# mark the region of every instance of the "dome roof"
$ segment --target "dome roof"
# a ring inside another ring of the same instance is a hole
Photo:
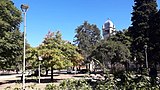
[[[109,19],[104,23],[103,28],[103,29],[110,28],[114,28],[114,26],[113,22]]]

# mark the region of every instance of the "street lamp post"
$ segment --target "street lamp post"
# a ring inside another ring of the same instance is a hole
[[[38,72],[39,76],[39,85],[40,83],[40,61],[43,59],[40,57],[38,57],[39,61],[39,68]]]
[[[22,4],[21,7],[22,12],[24,15],[24,41],[23,54],[24,54],[23,57],[23,64],[22,77],[23,80],[22,85],[22,89],[25,90],[25,53],[26,49],[25,51],[26,39],[26,13],[29,7],[28,5]]]
[[[148,61],[147,54],[147,50],[148,46],[146,45],[144,45],[145,53],[146,64],[146,68],[148,68]]]

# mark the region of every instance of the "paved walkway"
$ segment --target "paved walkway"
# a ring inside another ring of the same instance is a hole
[[[20,79],[21,74],[16,74],[18,75],[11,75],[10,77],[6,76],[2,77],[0,75],[0,90],[3,90],[8,87],[8,88],[10,87],[12,88],[19,87],[17,88],[22,87],[21,78]],[[51,84],[50,80],[50,76],[44,76],[46,77],[41,77],[41,82],[40,84],[36,82],[38,81],[37,79],[39,78],[33,77],[26,77],[27,81],[26,79],[26,85],[24,86],[31,86],[31,85],[37,88],[39,89],[37,90],[44,90],[44,89],[47,84]],[[88,74],[60,74],[58,75],[54,75],[53,79],[54,77],[54,79],[53,83],[55,84],[59,84],[62,80],[70,78],[78,79],[82,78]],[[33,89],[29,89],[27,90],[31,90]],[[8,89],[11,90],[13,89]]]

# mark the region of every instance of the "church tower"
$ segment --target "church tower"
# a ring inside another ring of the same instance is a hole
[[[115,30],[115,25],[113,23],[109,18],[104,24],[102,27],[103,33],[103,37],[104,39],[108,39],[110,36],[115,34],[116,28]]]

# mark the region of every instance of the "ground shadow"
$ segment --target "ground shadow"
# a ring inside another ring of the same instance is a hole
[[[77,76],[72,76],[74,77],[81,78],[86,77],[84,75],[81,75]]]
[[[54,74],[53,77],[53,81],[51,81],[51,75],[41,75],[41,80],[40,78],[41,83],[57,83],[58,81],[58,83],[63,80],[65,79],[57,79],[54,77],[61,75],[59,74]],[[0,82],[0,86],[4,84],[15,83],[22,83],[22,76],[16,76],[17,79],[15,80],[5,80],[4,82]],[[26,75],[26,79],[25,82],[28,83],[38,83],[39,80],[38,77],[29,75]],[[83,75],[79,75],[75,76],[72,74],[68,74],[73,76],[70,77],[81,78],[86,77]]]
[[[16,73],[13,74],[12,72],[12,74],[8,73],[9,74],[3,73],[1,74],[0,75],[0,76],[4,76],[11,75],[16,75]]]
[[[63,79],[53,79],[53,80],[52,82],[50,78],[45,78],[47,79],[40,79],[40,82],[43,83],[56,83],[62,81],[60,80],[65,80]],[[22,83],[22,80],[7,80],[4,82],[0,82],[0,86],[4,84],[15,83]],[[38,79],[26,79],[25,82],[28,83],[38,83]]]
[[[0,85],[2,85],[6,83],[0,82]]]

